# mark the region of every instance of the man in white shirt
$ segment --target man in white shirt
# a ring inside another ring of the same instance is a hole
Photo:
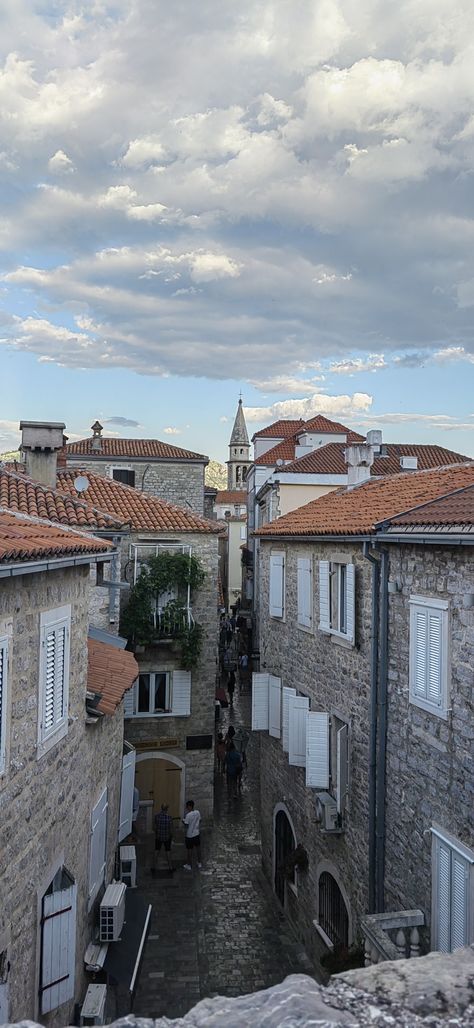
[[[201,870],[200,831],[200,826],[201,816],[199,811],[194,808],[194,800],[188,800],[186,804],[186,810],[183,822],[186,827],[185,845],[187,850],[189,863],[184,864],[184,870],[192,871],[193,856],[193,852],[196,852],[197,868]]]

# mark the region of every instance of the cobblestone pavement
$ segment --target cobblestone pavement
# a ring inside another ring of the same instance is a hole
[[[133,1006],[134,1015],[151,1018],[183,1016],[199,999],[217,994],[231,996],[255,991],[277,983],[290,973],[311,973],[310,966],[283,913],[278,910],[274,897],[261,869],[259,828],[258,739],[252,735],[248,748],[248,765],[240,797],[229,797],[223,776],[216,776],[214,826],[202,833],[202,870],[190,873],[183,870],[184,847],[173,845],[172,858],[177,867],[173,876],[153,877],[150,869],[153,840],[149,838],[139,846],[137,854],[140,867],[139,888],[153,906],[152,918]],[[250,696],[240,695],[237,687],[234,707],[222,711],[219,728],[225,731],[228,724],[250,726]]]

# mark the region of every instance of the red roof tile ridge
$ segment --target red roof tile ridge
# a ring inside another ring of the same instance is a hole
[[[14,510],[11,508],[0,506],[0,515],[8,515],[22,521],[28,522],[32,524],[36,524],[55,529],[59,532],[70,533],[75,536],[79,536],[88,541],[92,540],[103,543],[105,548],[113,548],[113,543],[105,539],[101,538],[95,536],[94,532],[84,530],[79,526],[72,526],[53,521],[52,519],[30,514],[26,512]],[[101,531],[97,529],[94,531]]]
[[[19,473],[6,468],[3,464],[0,464],[0,478],[4,476],[11,480],[18,482],[22,487],[26,488],[30,487],[36,493],[40,493],[45,496],[52,496],[54,500],[63,504],[68,501],[72,504],[74,508],[86,512],[91,512],[110,522],[110,528],[116,528],[123,524],[117,516],[106,512],[95,506],[88,503],[81,499],[70,494],[66,494],[61,490],[44,484],[32,478],[24,472]],[[56,522],[50,516],[47,520],[55,524],[59,523],[63,526],[75,530],[77,526],[73,525],[66,526],[63,522]],[[101,528],[90,525],[98,532]],[[14,508],[2,508],[8,509],[15,513]]]
[[[470,484],[464,485],[418,504],[381,521],[375,525],[378,527],[412,516],[416,519],[416,515],[422,512],[428,508],[434,508],[439,505],[444,501],[455,500],[456,497],[466,496],[469,492],[474,491],[474,483]]]

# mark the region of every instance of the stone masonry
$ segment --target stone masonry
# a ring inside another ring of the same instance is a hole
[[[189,509],[202,516],[204,511],[204,483],[205,465],[204,461],[196,462],[189,459],[180,461],[176,460],[126,460],[122,458],[84,457],[68,455],[67,462],[69,468],[77,467],[78,471],[88,472],[112,478],[112,468],[121,468],[135,471],[135,488],[171,503]]]
[[[112,877],[117,829],[123,734],[122,706],[115,716],[102,718],[96,725],[85,726],[85,708],[89,583],[89,567],[84,567],[32,574],[2,580],[0,587],[0,632],[11,626],[10,699],[7,715],[8,748],[5,774],[0,777],[0,822],[2,826],[0,856],[0,950],[6,950],[9,967],[8,985],[11,1020],[38,1017],[37,999],[40,952],[40,923],[41,899],[57,869],[63,864],[78,884],[75,1001],[82,999],[85,991],[84,952],[93,935],[98,900],[88,912],[90,812],[106,784],[108,789],[107,881]],[[72,607],[69,702],[68,734],[37,760],[38,672],[41,612],[66,604]],[[43,1018],[47,1025],[58,1026],[72,1022],[73,1001]]]

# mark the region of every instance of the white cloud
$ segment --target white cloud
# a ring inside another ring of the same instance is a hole
[[[239,276],[240,272],[240,265],[235,261],[223,254],[201,253],[197,253],[190,256],[191,270],[191,277],[197,282],[207,282],[222,278],[235,278]]]
[[[130,141],[125,153],[120,162],[126,167],[133,169],[140,168],[146,165],[152,165],[161,161],[165,155],[165,150],[159,138],[152,135],[148,135],[141,138]]]
[[[51,156],[48,162],[48,170],[54,174],[66,174],[71,173],[75,170],[73,162],[63,150],[59,149]]]
[[[180,435],[183,431],[177,427],[169,426],[163,429],[164,434],[169,435]]]
[[[317,393],[321,391],[321,387],[320,383],[324,380],[324,376],[318,376],[311,379],[301,380],[295,377],[281,375],[270,378],[256,380],[249,382],[263,393],[293,393],[291,394]]]
[[[383,354],[370,354],[365,358],[354,358],[331,363],[328,369],[329,373],[354,375],[354,374],[367,371],[374,372],[387,368],[387,363]]]
[[[19,422],[15,420],[0,420],[0,453],[15,451],[19,448],[20,442]]]
[[[359,412],[368,411],[372,405],[373,397],[364,393],[355,393],[351,395],[341,395],[331,396],[322,394],[300,400],[294,399],[278,402],[266,407],[244,407],[246,420],[250,422],[269,422],[284,418],[288,419],[301,418],[307,419],[320,413],[329,416],[345,416]]]

